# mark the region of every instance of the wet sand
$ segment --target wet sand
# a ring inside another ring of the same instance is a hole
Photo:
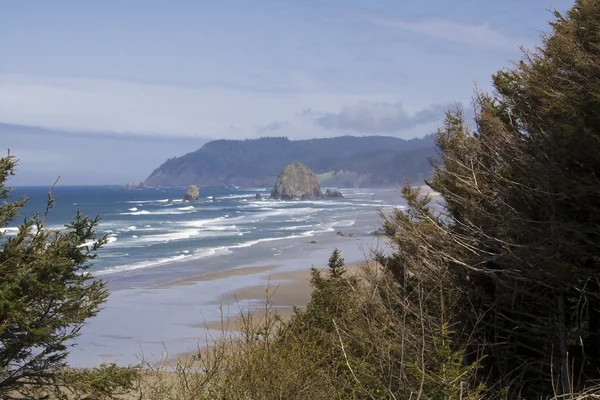
[[[260,266],[241,268],[202,275],[188,278],[163,284],[156,286],[159,288],[166,288],[187,285],[194,285],[199,282],[203,282],[227,278],[235,276],[240,276],[253,275],[273,270],[277,267],[273,265],[271,266]]]
[[[243,323],[242,314],[250,313],[259,320],[267,308],[267,304],[276,315],[284,321],[290,318],[294,313],[294,308],[303,308],[309,300],[312,289],[310,284],[311,274],[311,269],[304,269],[295,271],[277,272],[264,276],[262,284],[242,288],[231,292],[221,297],[220,301],[223,313],[219,320],[207,320],[194,327],[206,330],[206,334],[219,332],[210,336],[216,340],[224,334],[242,331]],[[355,274],[359,272],[361,267],[366,264],[373,265],[373,261],[367,260],[345,265],[349,274]],[[177,355],[176,360],[185,363],[189,363],[197,352],[197,349]],[[326,268],[322,266],[318,269],[326,274]]]
[[[83,328],[82,333],[69,357],[69,364],[79,367],[91,367],[103,362],[116,362],[120,365],[137,364],[142,358],[147,361],[168,358],[191,351],[210,343],[221,334],[223,318],[226,331],[235,331],[236,318],[242,313],[264,308],[267,284],[273,293],[272,306],[284,319],[293,313],[293,306],[304,306],[310,294],[310,270],[312,266],[325,267],[333,249],[338,247],[349,264],[364,261],[369,248],[381,246],[380,238],[372,236],[344,237],[333,234],[318,236],[316,245],[300,238],[289,250],[293,253],[292,257],[265,257],[264,263],[244,264],[231,260],[231,269],[211,272],[193,277],[186,277],[150,286],[133,287],[129,289],[112,291],[103,311]],[[197,267],[200,273],[205,267],[200,262]]]

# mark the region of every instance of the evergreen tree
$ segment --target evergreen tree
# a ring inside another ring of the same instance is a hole
[[[84,322],[98,313],[108,294],[103,281],[93,278],[88,271],[91,260],[96,256],[96,252],[106,241],[105,237],[97,238],[95,230],[100,218],[88,218],[79,213],[61,231],[45,228],[45,219],[55,200],[49,192],[46,212],[24,220],[15,236],[7,238],[0,229],[0,397],[4,399],[19,398],[41,398],[51,392],[60,395],[70,391],[81,393],[94,393],[94,398],[110,398],[122,388],[130,386],[136,371],[109,366],[79,374],[73,371],[65,372],[64,368],[69,346],[78,335]],[[4,200],[0,206],[0,228],[4,227],[17,218],[19,210],[27,203],[26,198],[15,201]],[[11,190],[5,186],[8,177],[14,174],[16,159],[9,154],[6,158],[0,158],[0,198],[9,199]]]
[[[386,220],[387,233],[400,251],[382,261],[405,287],[415,281],[432,285],[443,276],[447,289],[443,295],[448,305],[450,298],[462,298],[453,314],[453,323],[464,331],[456,340],[468,340],[474,358],[486,353],[483,373],[490,388],[506,387],[508,397],[562,395],[587,387],[600,378],[600,72],[600,1],[579,0],[566,15],[557,14],[550,33],[536,52],[525,54],[524,59],[511,70],[502,71],[494,76],[495,94],[477,94],[475,127],[471,128],[460,110],[451,111],[437,137],[440,157],[429,185],[443,196],[444,211],[436,213],[428,207],[428,200],[408,187],[404,193],[410,207],[408,213],[399,212]]]

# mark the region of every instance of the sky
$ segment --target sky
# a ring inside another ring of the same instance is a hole
[[[458,103],[468,108],[475,88],[491,91],[491,75],[521,58],[521,48],[534,49],[552,17],[551,10],[566,11],[574,0],[428,0],[414,1],[382,0],[194,1],[122,0],[86,1],[0,0],[0,146],[21,160],[10,185],[50,185],[60,175],[60,184],[112,184],[143,180],[166,159],[199,149],[207,140],[286,136],[293,139],[347,135],[386,135],[404,138],[422,137],[437,130],[445,111]]]

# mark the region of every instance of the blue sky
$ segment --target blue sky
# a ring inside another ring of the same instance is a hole
[[[390,135],[404,138],[419,137],[435,131],[446,108],[457,102],[468,106],[476,84],[482,90],[490,89],[490,74],[520,58],[519,46],[534,48],[552,16],[549,10],[567,10],[573,0],[426,0],[414,2],[396,0],[184,1],[0,1],[0,144],[21,159],[17,176],[10,182],[15,185],[50,184],[60,174],[62,184],[105,184],[144,179],[167,158],[195,150],[208,140],[219,138],[250,138],[264,136],[287,136],[293,139],[342,135]]]

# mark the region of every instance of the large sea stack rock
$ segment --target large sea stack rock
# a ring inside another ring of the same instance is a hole
[[[322,192],[316,176],[302,163],[296,161],[289,165],[279,174],[274,187],[271,193],[271,198],[275,198],[284,200],[303,199],[308,199],[325,198]]]
[[[197,201],[199,198],[200,192],[199,194],[199,189],[194,185],[189,185],[184,195],[183,200],[186,201]]]

